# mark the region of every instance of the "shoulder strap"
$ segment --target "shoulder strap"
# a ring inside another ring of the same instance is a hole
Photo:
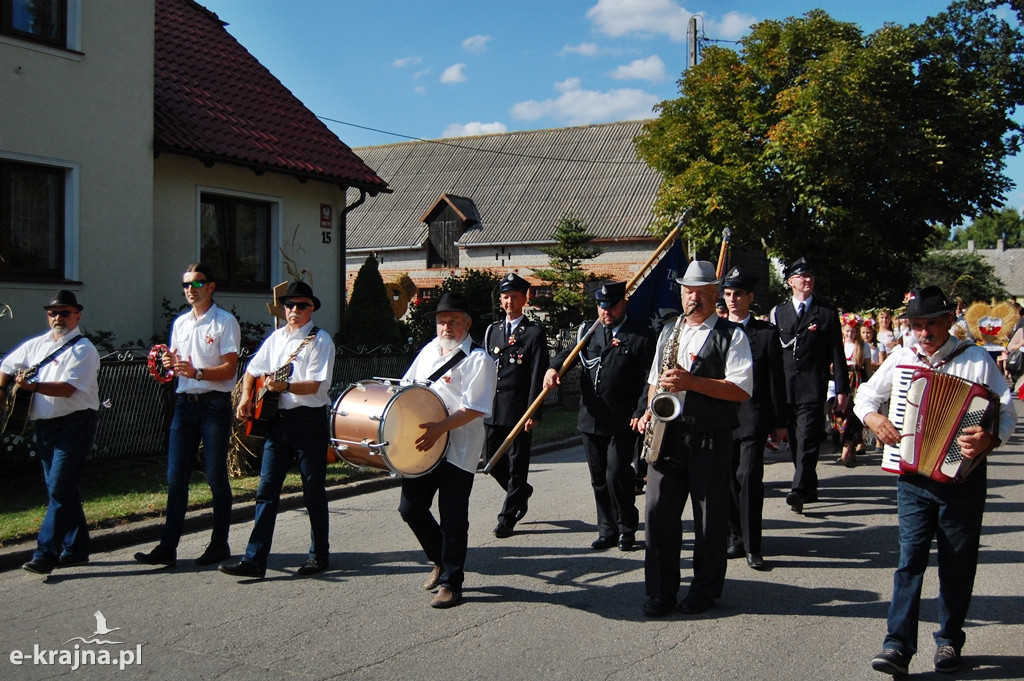
[[[427,381],[430,383],[434,382],[449,370],[459,363],[467,356],[464,350],[460,348],[448,361],[428,377]]]
[[[35,372],[44,365],[48,363],[76,344],[85,337],[79,334],[46,357],[38,362],[30,368],[30,371]]]
[[[310,331],[300,344],[281,366],[282,368],[295,360],[304,347],[308,345],[316,336],[320,329],[314,325]]]

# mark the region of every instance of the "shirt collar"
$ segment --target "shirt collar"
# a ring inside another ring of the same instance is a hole
[[[798,300],[794,297],[790,298],[792,303],[794,311],[797,311],[801,303],[805,304],[804,305],[805,311],[811,306],[813,299],[813,293],[805,299],[807,300],[802,301]]]
[[[307,324],[299,328],[296,332],[292,333],[288,332],[288,327],[286,326],[284,327],[286,334],[289,338],[308,335],[308,334],[314,324],[312,318]]]
[[[927,356],[922,350],[919,344],[915,345],[918,358],[933,367],[938,365],[944,361],[961,343],[970,341],[961,341],[951,334],[946,342],[931,356]]]

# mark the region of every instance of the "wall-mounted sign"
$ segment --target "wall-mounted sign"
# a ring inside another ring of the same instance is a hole
[[[331,229],[333,225],[333,207],[329,204],[320,204],[320,229]]]

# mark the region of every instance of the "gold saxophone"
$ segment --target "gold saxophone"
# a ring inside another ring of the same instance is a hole
[[[681,415],[682,405],[678,397],[660,386],[660,381],[669,370],[677,367],[677,360],[679,340],[686,318],[697,309],[694,305],[676,321],[675,327],[664,347],[659,375],[659,384],[649,406],[653,418],[648,421],[644,434],[642,453],[643,459],[649,464],[656,462],[659,456],[667,424]]]

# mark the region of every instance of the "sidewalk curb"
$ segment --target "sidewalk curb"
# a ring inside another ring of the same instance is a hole
[[[98,529],[90,532],[90,552],[95,553],[117,549],[129,545],[159,540],[164,524],[164,516],[160,516],[107,528]],[[328,501],[374,492],[399,485],[402,479],[382,473],[376,477],[335,485],[326,489]],[[17,568],[31,559],[36,548],[35,538],[0,548],[0,571]],[[209,527],[212,520],[212,509],[204,508],[188,512],[185,519],[183,533],[190,533]],[[255,500],[233,503],[231,519],[232,524],[253,521]],[[578,436],[563,440],[546,443],[533,448],[532,455],[539,455],[573,446],[578,443]],[[292,509],[303,505],[303,496],[301,490],[281,495],[279,511]]]

